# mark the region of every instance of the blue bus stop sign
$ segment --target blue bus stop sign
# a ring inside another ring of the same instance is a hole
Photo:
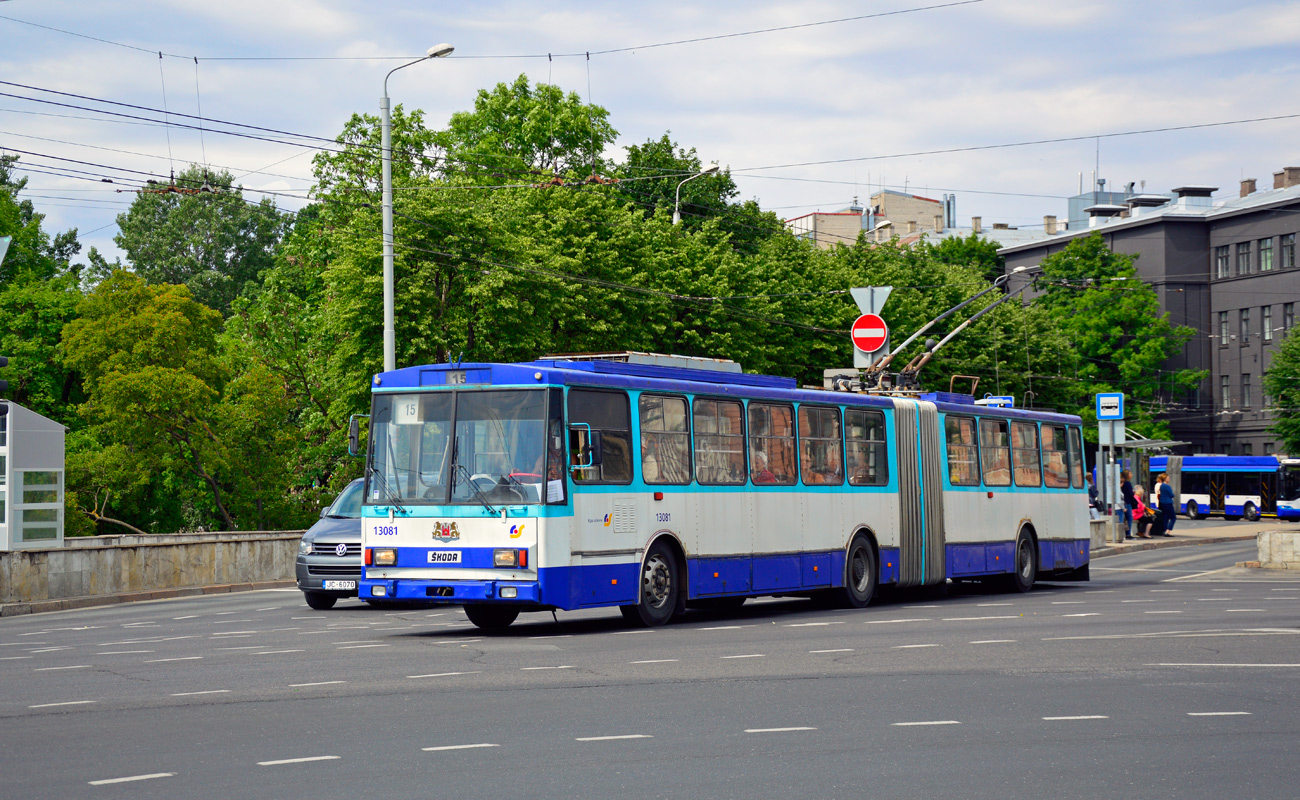
[[[1100,393],[1095,396],[1096,402],[1096,417],[1098,421],[1113,420],[1125,420],[1124,403],[1124,393]]]

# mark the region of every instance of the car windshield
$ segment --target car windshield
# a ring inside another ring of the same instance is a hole
[[[545,393],[537,390],[503,390],[414,393],[376,396],[372,412],[372,448],[366,502],[373,504],[421,504],[542,503],[545,447]],[[455,422],[455,436],[450,436],[453,418]]]
[[[350,483],[339,495],[329,509],[328,515],[332,517],[355,519],[361,518],[361,508],[364,495],[364,483],[359,480]]]
[[[1294,466],[1288,465],[1283,468],[1278,493],[1278,499],[1290,501],[1300,500],[1300,466]]]

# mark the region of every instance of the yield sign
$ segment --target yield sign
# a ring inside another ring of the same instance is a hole
[[[873,313],[867,313],[858,317],[851,327],[851,337],[855,348],[866,353],[871,353],[880,349],[888,339],[888,328],[882,317]]]

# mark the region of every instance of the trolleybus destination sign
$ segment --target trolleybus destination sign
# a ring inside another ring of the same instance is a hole
[[[866,353],[871,353],[880,349],[888,339],[888,328],[882,317],[873,313],[866,313],[858,317],[851,326],[851,336],[854,346],[859,350]]]

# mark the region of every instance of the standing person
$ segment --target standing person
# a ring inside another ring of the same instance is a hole
[[[1164,536],[1172,536],[1171,532],[1174,526],[1176,518],[1176,511],[1175,494],[1168,480],[1167,473],[1162,472],[1157,477],[1157,496],[1158,510],[1163,517],[1164,525]]]
[[[1121,482],[1120,491],[1125,507],[1124,517],[1125,521],[1125,540],[1133,539],[1132,533],[1133,513],[1138,505],[1131,480],[1131,472],[1124,469],[1121,473]]]
[[[1104,509],[1100,501],[1099,492],[1097,488],[1092,474],[1088,474],[1087,477],[1090,515],[1091,519],[1102,519],[1104,515]]]

